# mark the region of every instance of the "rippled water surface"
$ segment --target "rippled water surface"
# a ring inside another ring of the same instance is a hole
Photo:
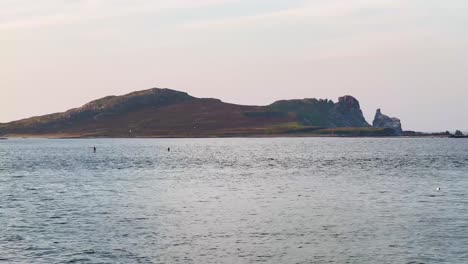
[[[404,139],[296,138],[286,139],[270,138],[266,139],[113,139],[87,140],[14,140],[0,141],[0,262],[11,263],[320,263],[468,263],[468,139]],[[92,146],[97,146],[97,153],[93,153]]]

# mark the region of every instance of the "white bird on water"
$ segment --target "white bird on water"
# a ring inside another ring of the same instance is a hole
[[[437,187],[436,190],[439,191],[442,189],[439,187]]]

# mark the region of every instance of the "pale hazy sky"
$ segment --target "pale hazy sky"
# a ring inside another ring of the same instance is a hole
[[[468,1],[464,0],[152,0],[0,0],[0,122],[66,110],[100,97],[156,87],[166,87],[185,91],[197,97],[216,97],[228,102],[244,104],[268,104],[280,99],[315,97],[333,99],[349,93],[359,99],[368,121],[371,122],[376,108],[382,108],[384,113],[401,118],[405,129],[424,130],[468,129]]]

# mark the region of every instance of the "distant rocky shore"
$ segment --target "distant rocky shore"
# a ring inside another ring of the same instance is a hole
[[[134,92],[123,96],[109,96],[96,100],[77,108],[65,112],[36,117],[0,124],[0,137],[92,138],[113,137],[111,138],[154,137],[182,138],[187,137],[218,137],[325,136],[381,137],[392,136],[451,136],[451,134],[428,134],[411,131],[404,131],[400,119],[384,115],[379,108],[371,125],[365,120],[358,100],[350,95],[340,97],[336,103],[331,100],[310,98],[278,101],[266,106],[250,106],[225,103],[218,99],[193,97],[186,93],[169,89],[154,88],[147,90]],[[460,133],[453,135],[455,137],[464,137]]]
[[[450,134],[449,137],[452,138],[468,138],[468,135],[464,135],[460,130],[458,130],[454,133],[456,134]]]

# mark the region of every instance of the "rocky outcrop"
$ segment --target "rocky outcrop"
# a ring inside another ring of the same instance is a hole
[[[278,101],[268,106],[269,110],[285,113],[290,113],[295,115],[302,125],[311,126],[321,126],[330,128],[343,127],[370,127],[363,115],[358,100],[353,97],[348,95],[339,98],[337,103],[327,99],[316,99],[312,98],[291,100],[286,100]]]
[[[449,133],[449,137],[452,138],[468,138],[468,136],[465,136],[460,130],[456,130],[455,134],[453,134],[453,135]]]
[[[370,126],[365,119],[358,100],[352,96],[347,95],[347,96],[340,97],[338,101],[335,105],[336,113],[337,111],[340,121],[340,127],[366,127]]]
[[[373,127],[378,128],[384,128],[391,129],[394,131],[394,135],[402,135],[403,132],[401,123],[400,119],[392,117],[382,114],[381,109],[377,109],[375,117],[373,123]]]

